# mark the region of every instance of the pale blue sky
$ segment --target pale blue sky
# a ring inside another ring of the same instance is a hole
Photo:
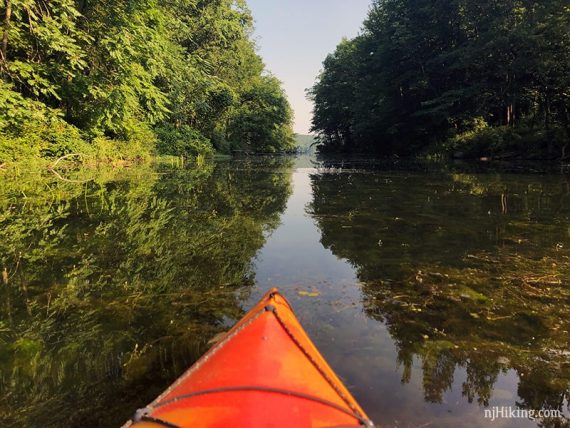
[[[322,66],[322,62],[328,53],[332,52],[343,37],[353,37],[357,35],[366,16],[371,0],[249,0],[248,4],[252,11],[256,24],[255,36],[260,48],[260,53],[268,69],[282,81],[290,102],[295,112],[295,131],[299,133],[307,133],[310,127],[312,104],[305,98],[305,89],[311,87]]]

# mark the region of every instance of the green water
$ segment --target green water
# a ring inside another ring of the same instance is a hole
[[[113,170],[67,172],[65,182],[51,174],[0,174],[0,271],[5,269],[0,292],[0,426],[34,427],[117,427],[137,409],[149,402],[207,349],[210,338],[232,325],[269,287],[278,286],[286,294],[311,337],[372,418],[381,426],[568,426],[568,420],[504,420],[492,423],[483,414],[494,406],[557,410],[569,418],[570,364],[570,180],[564,171],[524,173],[513,169],[466,166],[384,165],[369,163],[317,163],[313,158],[224,161],[181,169],[170,165]]]

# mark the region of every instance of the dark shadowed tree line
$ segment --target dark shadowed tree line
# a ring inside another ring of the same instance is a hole
[[[540,1],[524,0],[491,1],[487,0],[374,0],[360,35],[350,40],[343,40],[324,62],[323,70],[309,95],[314,102],[313,130],[320,135],[321,150],[408,155],[435,149],[477,155],[498,153],[529,156],[565,157],[570,128],[570,10],[567,0]]]
[[[155,149],[164,154],[181,155],[209,154],[215,151],[228,152],[234,149],[273,152],[292,147],[291,110],[279,81],[266,72],[251,37],[253,19],[244,0],[93,0],[3,0],[0,5],[0,163],[27,157],[50,157],[72,152],[80,152],[104,158],[146,156]]]

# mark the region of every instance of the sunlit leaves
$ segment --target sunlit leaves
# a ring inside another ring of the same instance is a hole
[[[30,143],[47,138],[42,130],[46,122],[33,117],[21,117],[18,104],[25,104],[36,110],[42,110],[41,116],[55,116],[82,131],[82,138],[95,146],[91,152],[126,153],[120,146],[126,141],[132,149],[128,154],[135,158],[146,157],[155,147],[156,138],[165,135],[162,129],[169,129],[170,141],[179,141],[194,133],[198,138],[175,148],[163,150],[168,141],[162,141],[156,146],[164,154],[177,153],[184,157],[211,154],[214,148],[225,151],[245,145],[254,150],[264,150],[262,146],[254,147],[227,126],[241,107],[243,95],[263,80],[264,65],[257,54],[251,35],[253,19],[244,1],[224,0],[214,2],[191,0],[136,0],[127,2],[116,0],[77,2],[70,0],[14,0],[12,4],[12,17],[6,28],[8,39],[6,59],[0,66],[2,85],[11,88],[4,104],[9,108],[0,111],[0,126],[16,141],[25,143],[25,137],[30,137]],[[290,146],[291,114],[258,124],[280,129],[279,140],[262,144],[285,148]],[[0,151],[0,161],[11,161],[31,154],[34,150],[19,150],[9,147]],[[75,151],[64,142],[50,153],[85,151],[84,147],[75,146]],[[275,98],[275,110],[288,103],[281,89]],[[99,142],[117,141],[115,151],[98,146]],[[63,133],[52,137],[66,139]],[[182,146],[187,146],[189,150],[181,153]],[[8,139],[2,145],[11,146]]]
[[[291,110],[277,79],[271,76],[264,76],[252,85],[250,89],[242,94],[241,101],[232,116],[229,128],[231,139],[240,142],[243,149],[258,150],[269,152],[275,152],[281,150],[292,149],[293,141],[290,125],[292,114]]]

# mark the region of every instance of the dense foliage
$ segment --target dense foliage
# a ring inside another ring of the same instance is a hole
[[[365,151],[383,154],[407,154],[416,153],[435,141],[447,141],[447,149],[474,151],[473,145],[478,145],[480,151],[493,151],[492,143],[502,145],[505,150],[554,154],[564,157],[570,129],[570,11],[567,0],[540,1],[528,0],[491,1],[487,0],[374,0],[361,34],[352,40],[344,40],[325,61],[323,70],[309,95],[315,102],[313,128],[320,136],[321,149],[333,151]]]
[[[250,36],[253,20],[244,0],[135,0],[127,2],[115,0],[84,1],[80,0],[5,0],[0,5],[1,28],[0,66],[0,163],[28,156],[56,156],[71,152],[89,153],[105,158],[119,155],[134,157],[146,155],[157,145],[164,154],[181,155],[208,154],[215,150],[227,152],[233,149],[270,152],[292,148],[291,110],[279,81],[267,74]]]

